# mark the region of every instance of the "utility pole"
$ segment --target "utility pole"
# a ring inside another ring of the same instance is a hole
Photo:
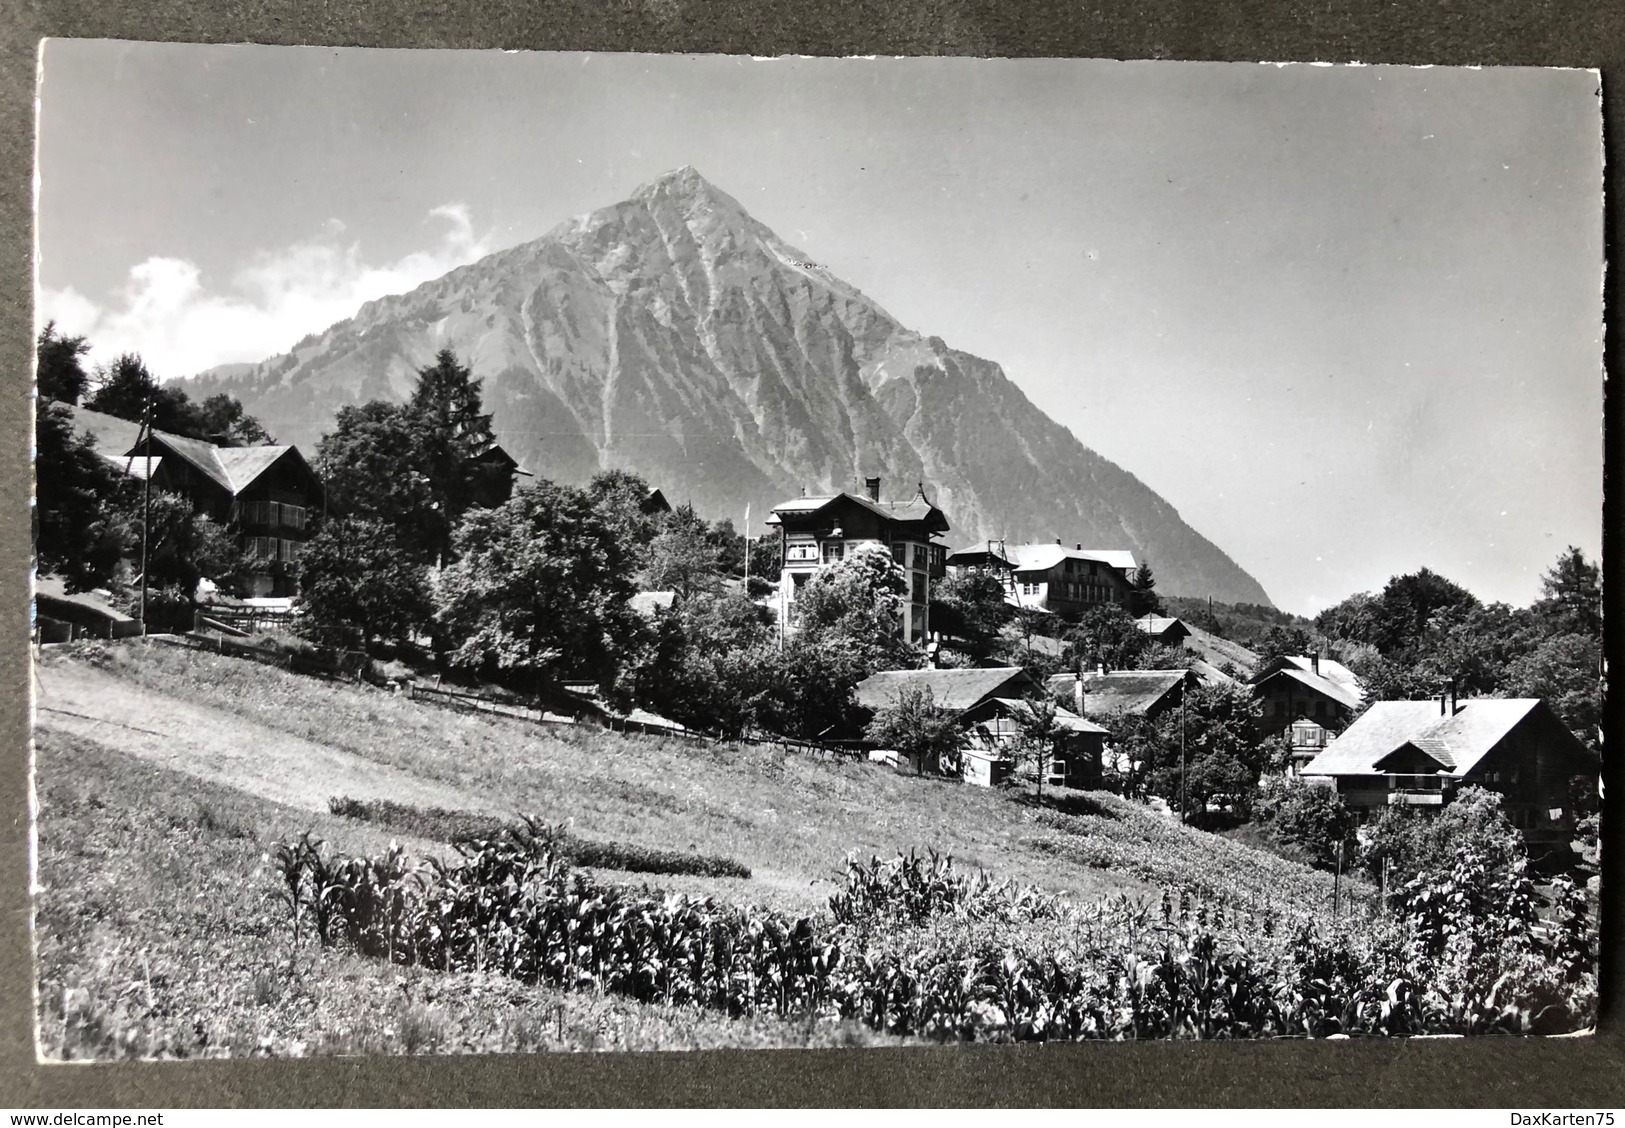
[[[1336,869],[1334,875],[1334,888],[1333,917],[1334,923],[1339,915],[1340,903],[1340,886],[1344,860],[1344,843],[1340,840],[1338,844]]]
[[[150,393],[145,402],[138,438],[137,449],[145,449],[145,462],[143,478],[143,527],[141,547],[140,618],[143,638],[147,635],[148,579],[150,524],[150,482],[152,467],[151,444],[151,418],[154,407]]]
[[[1182,691],[1180,701],[1180,816],[1182,825],[1187,824],[1187,765],[1185,719],[1186,715],[1185,696]]]

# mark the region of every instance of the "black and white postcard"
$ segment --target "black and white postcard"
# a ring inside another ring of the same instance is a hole
[[[48,40],[40,50],[33,656],[37,1046],[43,1060],[885,1046],[963,1042],[1544,1035],[1589,1031],[1597,1013],[1601,639],[1603,156],[1596,71],[922,58],[781,58],[377,50]]]

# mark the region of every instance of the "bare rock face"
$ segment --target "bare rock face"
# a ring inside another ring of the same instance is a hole
[[[741,518],[748,502],[758,523],[774,503],[809,492],[857,488],[865,476],[881,475],[885,497],[911,495],[919,482],[950,517],[953,546],[984,540],[1084,542],[1090,548],[1128,548],[1153,564],[1162,592],[1268,604],[1262,587],[1134,476],[1090,450],[1033,405],[996,365],[903,327],[876,303],[782,240],[687,166],[639,188],[629,199],[563,224],[539,240],[494,254],[403,294],[368,303],[353,317],[299,343],[291,353],[250,366],[230,365],[197,378],[197,392],[231,392],[280,439],[311,451],[338,407],[378,398],[405,400],[418,370],[448,346],[480,377],[500,440],[527,470],[559,481],[580,484],[603,467],[629,468],[711,518]]]

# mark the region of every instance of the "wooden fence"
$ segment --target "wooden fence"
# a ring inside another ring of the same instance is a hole
[[[185,647],[259,662],[298,673],[344,680],[371,680],[370,662],[364,653],[317,648],[309,650],[281,650],[247,644],[220,637],[193,632],[183,635],[167,636],[167,641]]]
[[[198,616],[246,634],[278,632],[292,626],[294,617],[291,611],[278,611],[261,608],[216,604],[204,604],[198,611]]]
[[[507,717],[539,724],[576,724],[575,718],[549,713],[543,710],[464,691],[427,686],[408,681],[407,686],[409,697],[415,701],[421,701],[447,708]]]
[[[115,620],[109,619],[97,624],[79,624],[40,617],[35,622],[36,641],[43,644],[62,643],[91,639],[109,640],[139,637],[146,633],[143,623],[139,620]]]
[[[406,682],[409,699],[451,709],[505,717],[535,724],[556,725],[594,724],[613,731],[651,735],[703,743],[725,743],[762,750],[780,749],[835,760],[863,759],[870,745],[860,741],[808,740],[758,732],[730,741],[716,734],[680,727],[664,719],[614,715],[600,706],[577,717],[561,715],[540,708],[463,690]],[[165,637],[170,643],[198,650],[253,660],[295,672],[338,679],[375,681],[367,656],[358,652],[323,649],[287,651],[257,646],[214,635],[195,633]]]

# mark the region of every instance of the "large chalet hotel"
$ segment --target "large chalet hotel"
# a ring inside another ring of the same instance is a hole
[[[945,575],[947,550],[935,541],[950,529],[944,513],[926,498],[922,483],[907,501],[886,503],[880,500],[881,478],[870,477],[863,495],[841,492],[831,495],[803,497],[776,506],[766,523],[781,528],[780,619],[788,626],[794,626],[796,596],[811,575],[866,545],[884,546],[907,577],[908,596],[900,628],[904,637],[922,646],[926,639],[931,584]]]
[[[1071,618],[1095,606],[1125,603],[1136,561],[1129,551],[1067,548],[1061,543],[1008,546],[995,541],[950,552],[939,540],[951,529],[944,513],[927,496],[922,482],[907,500],[886,502],[881,499],[882,478],[868,477],[862,495],[845,492],[802,497],[776,505],[766,523],[782,532],[779,620],[794,629],[796,596],[809,577],[869,544],[885,547],[905,574],[909,593],[899,631],[910,641],[923,646],[929,635],[929,607],[933,585],[952,571],[984,571],[998,578],[1010,604]]]

